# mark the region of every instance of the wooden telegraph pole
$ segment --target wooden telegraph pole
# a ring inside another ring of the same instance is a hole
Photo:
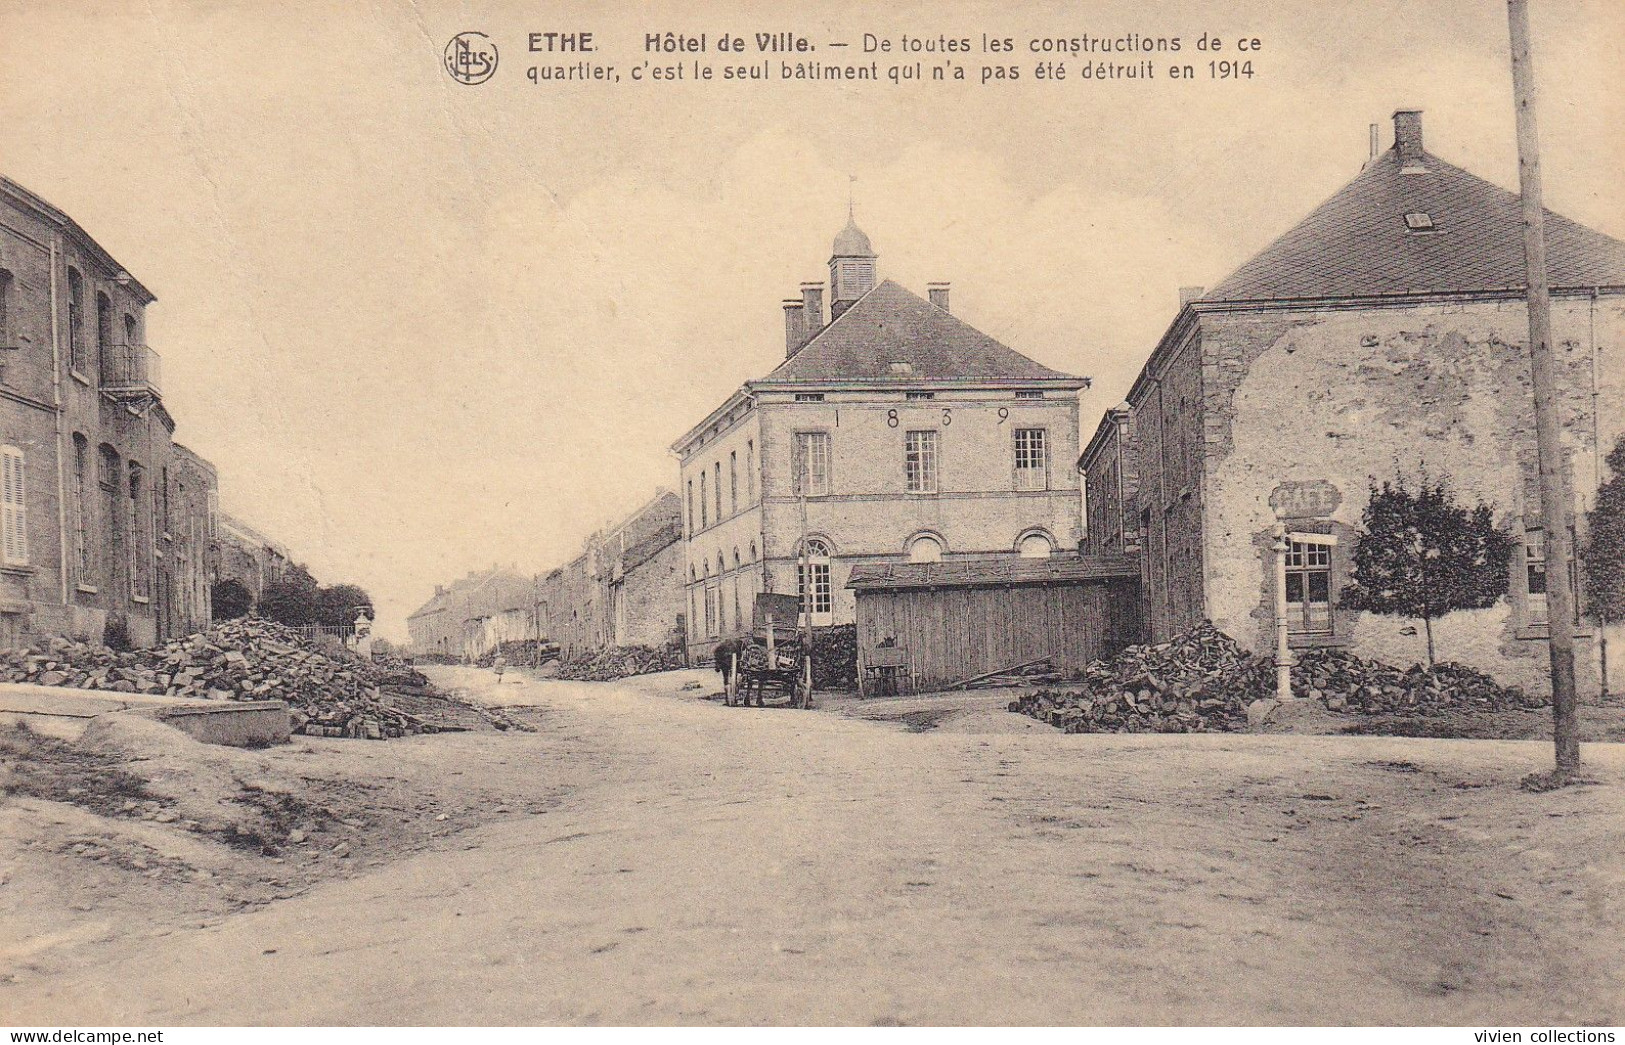
[[[1556,766],[1559,777],[1576,771],[1580,762],[1575,681],[1574,626],[1574,593],[1571,586],[1571,518],[1573,499],[1559,437],[1560,427],[1551,345],[1550,307],[1536,113],[1536,92],[1532,62],[1527,0],[1508,0],[1511,52],[1528,291],[1529,346],[1536,423],[1541,505],[1547,560],[1549,637]]]

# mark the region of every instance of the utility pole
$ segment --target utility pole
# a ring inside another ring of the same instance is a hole
[[[1536,112],[1536,92],[1532,60],[1527,0],[1508,0],[1511,53],[1528,292],[1529,347],[1536,423],[1539,482],[1547,563],[1549,648],[1552,686],[1556,771],[1561,776],[1577,771],[1580,761],[1575,680],[1574,629],[1574,593],[1571,586],[1571,515],[1574,502],[1559,436],[1560,428],[1551,345],[1550,306]]]

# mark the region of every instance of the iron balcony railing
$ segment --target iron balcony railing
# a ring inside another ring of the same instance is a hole
[[[101,351],[100,369],[101,385],[104,391],[111,393],[131,392],[157,394],[161,388],[161,355],[145,345],[105,345]]]

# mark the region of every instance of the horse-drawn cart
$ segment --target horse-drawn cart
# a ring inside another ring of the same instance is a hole
[[[757,708],[764,706],[765,695],[770,690],[782,692],[793,707],[811,707],[811,657],[802,631],[797,625],[799,601],[795,595],[764,593],[756,596],[753,612],[753,632],[746,644],[734,656],[734,663],[727,675],[725,702],[728,706],[747,706],[753,694]]]

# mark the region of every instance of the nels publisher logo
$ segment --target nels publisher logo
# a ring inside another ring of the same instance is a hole
[[[498,52],[495,44],[484,32],[466,31],[455,35],[447,45],[444,52],[443,63],[447,72],[454,80],[466,85],[477,85],[489,80],[496,70],[498,62]]]

